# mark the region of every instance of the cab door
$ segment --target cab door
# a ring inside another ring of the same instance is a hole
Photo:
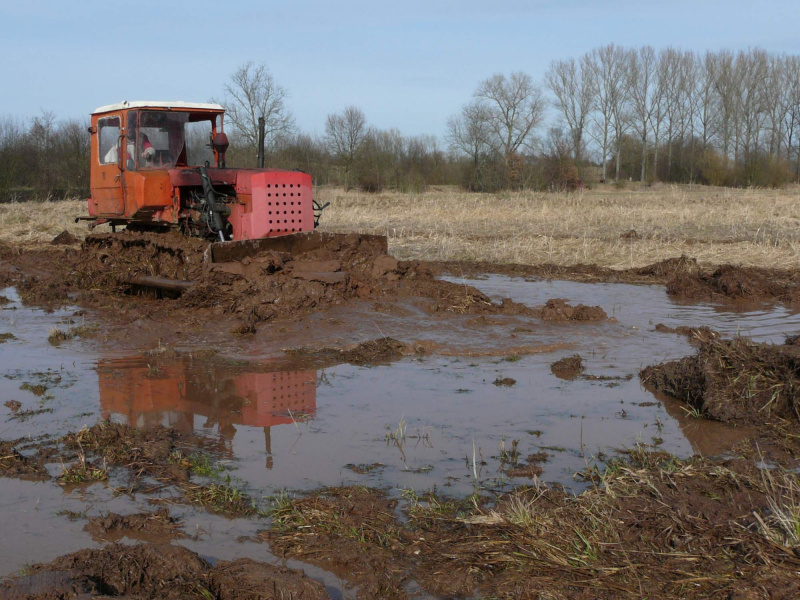
[[[122,125],[123,124],[122,113],[110,113],[99,118],[93,132],[96,137],[96,143],[92,145],[96,151],[91,158],[93,162],[91,185],[92,199],[89,212],[91,216],[104,217],[117,217],[125,215],[125,205],[123,183],[123,170],[125,166],[125,148]]]

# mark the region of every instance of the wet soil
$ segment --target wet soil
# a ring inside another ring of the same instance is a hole
[[[88,522],[84,529],[97,541],[117,541],[124,537],[142,540],[160,540],[184,537],[185,535],[180,529],[180,521],[172,517],[167,509],[163,508],[154,512],[146,513],[138,513],[125,516],[113,513],[88,518]]]
[[[460,263],[446,262],[433,265],[434,271],[466,276],[486,273],[588,282],[601,282],[635,284],[659,284],[667,286],[667,292],[672,298],[682,301],[775,301],[796,304],[800,301],[800,270],[765,269],[727,265],[700,266],[694,258],[683,256],[664,260],[644,267],[620,270],[583,264],[563,266],[545,264],[535,265],[500,265],[488,263]]]
[[[595,306],[587,306],[580,304],[574,307],[568,304],[565,299],[552,299],[547,301],[546,305],[541,309],[540,314],[541,319],[545,321],[594,321],[606,319],[607,315],[602,308]]]
[[[534,314],[531,309],[508,300],[495,302],[474,287],[457,285],[434,278],[431,269],[422,263],[398,261],[385,254],[385,247],[373,237],[356,235],[338,236],[320,247],[293,253],[267,250],[237,262],[207,264],[204,258],[208,243],[176,234],[156,234],[125,232],[118,234],[99,234],[88,237],[79,251],[71,248],[61,252],[31,251],[16,255],[6,249],[6,278],[16,280],[24,270],[27,274],[16,284],[25,302],[60,305],[74,298],[93,306],[103,303],[104,297],[128,294],[139,289],[130,281],[142,275],[194,282],[194,286],[173,302],[160,305],[160,311],[175,311],[186,314],[187,309],[202,309],[244,321],[234,329],[237,334],[252,333],[256,324],[282,318],[297,319],[324,308],[356,299],[371,301],[404,298],[423,298],[425,311],[471,314]]]
[[[174,600],[190,599],[217,600],[260,598],[267,600],[290,598],[329,599],[324,586],[304,576],[301,572],[248,559],[241,559],[229,562],[220,561],[214,567],[196,553],[181,547],[163,544],[157,545],[142,544],[133,546],[113,544],[99,549],[84,550],[61,557],[50,563],[30,566],[26,575],[8,578],[0,584],[3,597],[12,600],[65,600],[73,598],[121,597],[133,599]]]
[[[663,333],[670,333],[685,336],[692,341],[699,343],[704,343],[719,338],[719,334],[706,326],[694,327],[684,326],[670,327],[658,322],[655,326],[654,330]]]
[[[433,495],[415,496],[405,509],[402,521],[397,516],[395,502],[379,491],[357,487],[324,490],[285,503],[276,510],[272,528],[261,533],[273,551],[346,573],[360,586],[359,598],[407,598],[407,585],[414,580],[423,591],[436,597],[562,598],[683,597],[689,585],[692,597],[755,597],[765,589],[771,597],[788,598],[800,593],[795,571],[800,565],[800,555],[770,512],[770,499],[784,484],[797,485],[793,475],[780,474],[776,480],[764,477],[749,461],[680,461],[664,453],[636,451],[602,475],[602,484],[576,497],[542,486],[522,487],[495,500],[460,501]],[[599,473],[586,472],[588,478],[600,477]]]
[[[730,340],[712,339],[702,343],[694,355],[645,368],[640,374],[642,382],[660,392],[684,402],[700,416],[732,425],[750,427],[759,431],[759,435],[751,441],[755,445],[762,444],[759,453],[794,466],[800,458],[800,347],[788,344],[782,345],[755,343],[741,337]]]
[[[568,380],[572,380],[578,377],[584,370],[582,358],[577,354],[563,358],[551,364],[551,369],[552,373],[561,379]]]
[[[753,424],[774,417],[793,420],[800,426],[800,347],[783,345],[759,344],[740,338],[731,340],[714,340],[703,344],[693,356],[646,368],[640,374],[643,382],[654,386],[657,390],[684,401],[710,418],[728,423]]]
[[[7,415],[0,445],[0,473],[19,494],[17,516],[52,487],[68,501],[92,507],[84,537],[61,551],[125,537],[193,546],[110,545],[72,553],[0,584],[24,597],[59,598],[72,592],[126,597],[328,597],[322,586],[303,577],[295,568],[315,565],[314,576],[357,598],[454,597],[652,597],[796,595],[800,554],[784,517],[796,509],[797,473],[757,470],[758,460],[797,465],[796,347],[722,339],[741,329],[773,343],[800,330],[798,318],[784,307],[736,313],[719,305],[682,305],[665,300],[664,288],[570,284],[541,278],[668,285],[669,297],[686,301],[795,301],[796,273],[703,267],[684,257],[625,272],[582,266],[559,271],[545,266],[480,267],[396,261],[371,239],[353,235],[307,253],[264,252],[239,263],[203,264],[204,244],[183,238],[129,234],[90,238],[83,247],[21,252],[0,247],[0,285],[14,282],[29,307],[80,304],[91,311],[59,310],[27,330],[27,308],[9,295],[12,355],[0,392],[27,410]],[[109,328],[99,339],[49,347],[45,341],[57,315],[65,328],[80,327],[86,315]],[[157,297],[127,282],[139,274],[198,282],[182,297]],[[257,527],[273,554],[294,561],[288,569],[253,560],[207,562],[202,556],[263,558],[266,546],[252,542]],[[52,497],[44,503],[47,519],[30,518],[29,554],[55,513]],[[670,361],[642,373],[642,381],[680,400],[651,395],[630,378],[649,362]],[[179,351],[160,340],[190,331]],[[531,281],[485,276],[488,271],[537,278]],[[20,370],[27,351],[38,372]],[[444,271],[474,278],[437,280]],[[723,454],[723,458],[685,458],[694,453]],[[126,357],[128,346],[154,350]],[[3,573],[21,566],[7,557]]]

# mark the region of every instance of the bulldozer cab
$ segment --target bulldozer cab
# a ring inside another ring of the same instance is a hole
[[[217,128],[217,116],[180,111],[159,111],[142,109],[128,111],[126,136],[127,152],[127,170],[156,169],[167,169],[184,166],[200,166],[212,164],[215,158],[210,142]]]
[[[90,173],[92,197],[89,203],[89,215],[110,219],[136,219],[148,206],[168,208],[173,204],[167,179],[169,170],[184,167],[201,167],[213,164],[220,159],[212,145],[212,140],[222,128],[223,107],[215,104],[176,102],[123,102],[98,108],[92,113],[91,134],[91,166]]]

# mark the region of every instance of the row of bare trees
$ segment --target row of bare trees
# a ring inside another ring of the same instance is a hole
[[[0,117],[0,201],[58,197],[87,196],[89,189],[89,156],[90,140],[87,132],[88,120],[82,121],[78,120],[58,121],[53,113],[44,112],[27,123],[10,117]]]
[[[800,168],[800,57],[771,54],[761,49],[699,53],[667,48],[658,51],[649,46],[633,49],[611,44],[591,50],[580,57],[553,61],[540,84],[526,73],[496,74],[478,83],[469,102],[447,121],[443,144],[434,136],[405,136],[395,129],[381,130],[371,126],[361,108],[351,105],[326,117],[324,135],[314,136],[299,132],[289,106],[289,95],[264,64],[244,63],[231,76],[218,101],[225,106],[233,146],[227,157],[230,166],[254,166],[257,149],[259,116],[265,118],[268,167],[298,168],[312,173],[316,181],[375,190],[387,187],[416,190],[431,184],[458,184],[477,191],[508,187],[569,188],[598,179],[691,182],[730,185],[774,186],[798,179]],[[0,116],[0,201],[21,197],[82,195],[88,192],[89,144],[85,121],[58,121],[53,114],[45,112],[28,122]]]
[[[572,156],[578,166],[590,161],[602,166],[601,178],[628,176],[642,180],[697,181],[718,184],[773,184],[791,177],[790,166],[800,172],[800,57],[771,54],[762,50],[708,52],[704,54],[668,48],[658,51],[649,46],[629,50],[613,45],[596,48],[577,59],[554,60],[545,76],[545,84],[553,95],[554,105],[570,139]],[[625,169],[625,148],[639,153],[637,174],[630,163]]]

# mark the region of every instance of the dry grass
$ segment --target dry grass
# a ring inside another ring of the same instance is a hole
[[[616,268],[635,267],[686,254],[706,263],[731,263],[751,266],[795,268],[800,256],[800,187],[778,190],[758,190],[669,185],[658,185],[648,188],[633,186],[623,191],[606,186],[571,194],[520,192],[473,194],[445,186],[417,195],[388,192],[373,194],[322,187],[315,192],[319,201],[332,203],[323,215],[322,230],[337,232],[360,232],[388,235],[391,253],[401,259],[487,261],[502,263],[536,264],[545,262],[561,265],[589,263]],[[85,199],[65,202],[0,204],[0,242],[27,245],[48,242],[64,229],[82,239],[88,231],[86,223],[73,223],[74,216],[87,213]],[[625,239],[620,236],[634,229],[641,238]]]
[[[391,254],[404,259],[483,261],[503,263],[537,264],[545,262],[563,265],[590,263],[616,268],[636,267],[685,254],[707,263],[730,263],[768,267],[797,267],[800,248],[800,187],[783,190],[746,190],[692,186],[659,185],[644,189],[616,190],[610,186],[569,194],[518,192],[491,195],[466,193],[455,188],[441,188],[417,196],[387,192],[375,195],[323,187],[316,193],[319,201],[332,203],[323,216],[323,230],[339,232],[355,231],[388,235]],[[633,228],[641,239],[620,238]]]
[[[0,204],[0,242],[21,245],[34,245],[44,243],[48,243],[62,231],[67,230],[81,240],[88,234],[87,222],[74,223],[74,217],[88,214],[86,200],[68,200],[53,202],[28,202],[5,204]]]

